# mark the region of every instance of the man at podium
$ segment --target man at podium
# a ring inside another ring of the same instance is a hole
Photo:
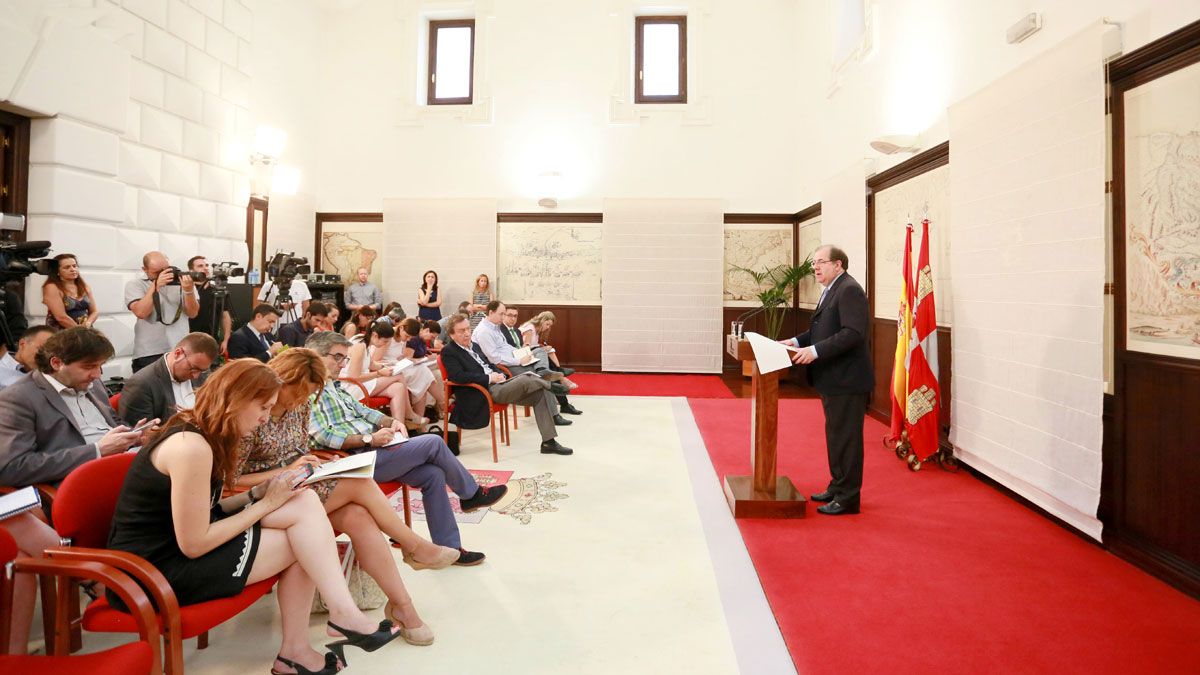
[[[859,513],[864,458],[863,427],[867,406],[874,379],[867,343],[869,317],[867,299],[861,285],[847,273],[849,262],[846,253],[836,246],[826,245],[815,251],[813,261],[815,278],[823,288],[808,331],[782,342],[801,349],[792,356],[793,362],[808,365],[808,380],[820,395],[826,420],[825,429],[831,480],[826,490],[811,496],[813,501],[827,502],[816,510],[826,516]]]

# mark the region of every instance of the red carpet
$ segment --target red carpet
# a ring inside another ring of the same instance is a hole
[[[817,515],[811,502],[807,518],[796,521],[740,520],[738,525],[799,673],[955,672],[972,673],[1200,673],[1200,603],[1060,527],[963,472],[953,475],[931,465],[914,474],[878,442],[886,428],[868,417],[862,515],[835,517]],[[780,400],[780,474],[789,476],[806,495],[823,490],[828,479],[820,402],[815,400]],[[749,400],[689,401],[718,475],[749,473]]]
[[[570,379],[581,386],[570,395],[649,396],[703,398],[734,398],[733,394],[717,375],[638,374],[608,373],[580,373],[571,374]]]

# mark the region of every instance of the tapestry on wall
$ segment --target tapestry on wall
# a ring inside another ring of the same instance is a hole
[[[1195,64],[1124,92],[1126,209],[1127,349],[1137,351],[1200,360],[1200,220],[1196,217],[1200,210],[1200,64]]]
[[[769,283],[759,285],[751,275],[737,268],[744,268],[760,272],[783,265],[789,265],[792,261],[792,224],[726,224],[724,231],[724,272],[723,297],[725,306],[740,306],[751,307],[760,305],[757,295],[768,287]]]

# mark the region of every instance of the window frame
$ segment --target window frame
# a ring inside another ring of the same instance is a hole
[[[426,105],[472,105],[474,89],[474,63],[475,51],[476,23],[474,18],[467,19],[429,20],[428,55],[426,81]],[[437,98],[435,94],[436,90],[436,71],[437,37],[439,29],[469,27],[471,32],[469,67],[468,95],[464,97],[450,98]]]
[[[634,100],[634,104],[687,104],[687,15],[649,16],[635,16]],[[675,95],[647,95],[643,93],[644,32],[645,26],[656,24],[673,24],[679,27],[679,93]]]

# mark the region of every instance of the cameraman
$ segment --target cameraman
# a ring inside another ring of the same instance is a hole
[[[145,277],[128,281],[125,286],[125,304],[137,318],[135,328],[132,371],[136,372],[160,358],[190,332],[189,320],[199,314],[199,296],[192,278],[172,267],[163,252],[151,251],[142,258]]]
[[[309,289],[303,279],[293,278],[287,293],[292,301],[278,304],[283,316],[280,320],[281,324],[297,321],[308,308],[312,297]],[[277,278],[267,279],[260,291],[257,298],[259,302],[275,305],[280,291],[277,286]]]
[[[214,307],[217,302],[216,291],[211,282],[211,266],[204,256],[198,255],[188,259],[188,271],[203,273],[206,279],[199,285],[199,311],[196,317],[189,319],[190,332],[200,332],[208,334],[218,341],[221,353],[227,353],[229,338],[232,332],[232,321],[228,294],[222,296],[219,309]],[[216,324],[216,311],[220,311],[220,331]]]

